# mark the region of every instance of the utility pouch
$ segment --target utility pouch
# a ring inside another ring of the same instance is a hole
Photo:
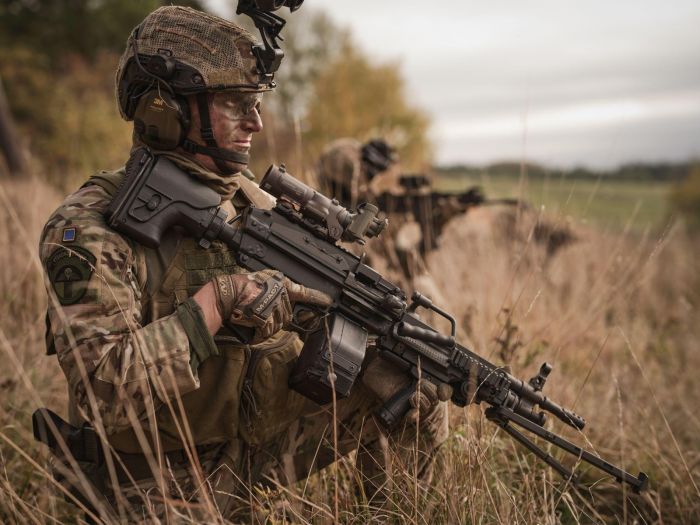
[[[76,427],[63,420],[60,416],[45,408],[40,408],[33,413],[32,418],[34,439],[48,446],[52,453],[50,470],[56,482],[63,486],[67,493],[93,512],[98,513],[95,503],[101,501],[104,509],[109,509],[109,503],[101,498],[107,491],[104,481],[104,468],[105,462],[103,450],[99,438],[93,428],[86,425],[81,428]],[[67,460],[67,455],[72,455],[78,468],[84,477],[85,482],[78,477],[76,472]],[[66,501],[73,503],[72,499],[65,495]]]
[[[302,343],[295,333],[282,330],[265,341],[249,347],[249,356],[242,390],[241,409],[242,423],[239,431],[245,442],[256,447],[279,441],[278,436],[289,428],[290,424],[301,416],[307,400],[300,395],[289,391],[288,382],[291,371],[301,351]]]
[[[61,456],[66,455],[58,440],[62,440],[68,450],[72,454],[76,461],[90,463],[100,466],[104,463],[104,453],[98,436],[93,428],[87,425],[80,428],[71,425],[49,409],[41,408],[34,412],[32,418],[34,439],[47,445],[54,454]]]
[[[365,356],[368,335],[365,329],[338,313],[328,315],[327,322],[322,322],[320,328],[308,336],[290,377],[289,386],[306,397],[319,404],[332,402],[334,389],[338,399],[347,397],[360,371]]]

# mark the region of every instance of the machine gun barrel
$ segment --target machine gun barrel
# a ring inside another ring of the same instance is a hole
[[[522,381],[509,374],[508,378],[511,383],[511,388],[515,393],[540,407],[543,410],[552,414],[565,423],[577,429],[582,430],[586,423],[584,418],[574,413],[574,412],[559,405],[542,394],[542,392],[534,388],[529,384]]]
[[[449,347],[453,347],[455,343],[454,337],[444,335],[432,330],[425,329],[408,324],[404,322],[400,322],[397,326],[397,334],[404,337],[412,338],[427,342],[431,342],[441,346]]]
[[[572,411],[559,405],[542,394],[542,388],[551,369],[550,365],[544,364],[539,375],[527,382],[521,380],[501,369],[494,366],[484,376],[492,374],[502,375],[507,381],[509,389],[515,397],[511,397],[510,404],[520,407],[517,412],[540,425],[545,421],[544,415],[535,413],[533,409],[535,405],[543,410],[552,414],[565,423],[581,431],[585,426],[585,419]],[[428,327],[424,328],[402,321],[397,324],[396,333],[400,336],[434,344],[445,349],[454,349],[456,342],[453,336],[444,335]],[[432,303],[418,294],[420,304],[442,313],[442,311],[433,307]],[[475,354],[461,346],[459,350],[462,354],[471,354],[471,359],[475,359]],[[486,367],[485,362],[480,360],[479,365]]]

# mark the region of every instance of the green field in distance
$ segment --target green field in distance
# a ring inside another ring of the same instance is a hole
[[[538,209],[544,206],[544,212],[559,218],[569,217],[577,223],[593,225],[602,229],[612,231],[628,230],[632,232],[657,231],[664,228],[670,220],[668,196],[673,184],[668,182],[609,179],[602,177],[596,179],[576,178],[561,176],[527,177],[498,175],[498,176],[449,173],[437,173],[434,178],[434,185],[440,191],[459,192],[476,185],[482,188],[487,198],[521,198]]]

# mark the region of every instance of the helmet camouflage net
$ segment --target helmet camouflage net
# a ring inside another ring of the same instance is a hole
[[[150,13],[128,39],[126,49],[121,57],[116,75],[116,85],[120,114],[127,120],[132,119],[127,106],[134,93],[135,84],[147,85],[156,83],[156,76],[170,86],[175,93],[184,95],[209,91],[266,91],[273,87],[273,83],[263,83],[252,48],[256,41],[251,33],[232,22],[191,8],[179,6],[164,6]],[[133,60],[137,52],[142,68]],[[142,67],[155,76],[144,73]]]

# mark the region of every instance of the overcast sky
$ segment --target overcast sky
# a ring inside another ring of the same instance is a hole
[[[700,158],[700,0],[588,0],[575,2],[564,0],[499,0],[488,2],[445,0],[416,1],[344,0],[306,0],[300,11],[288,18],[290,24],[308,8],[325,9],[338,24],[349,26],[361,47],[378,61],[399,61],[411,97],[432,116],[432,134],[438,163],[481,163],[504,159],[526,159],[561,166],[584,165],[603,167],[636,160],[685,160],[692,157]],[[210,5],[224,15],[227,0],[208,0]]]

